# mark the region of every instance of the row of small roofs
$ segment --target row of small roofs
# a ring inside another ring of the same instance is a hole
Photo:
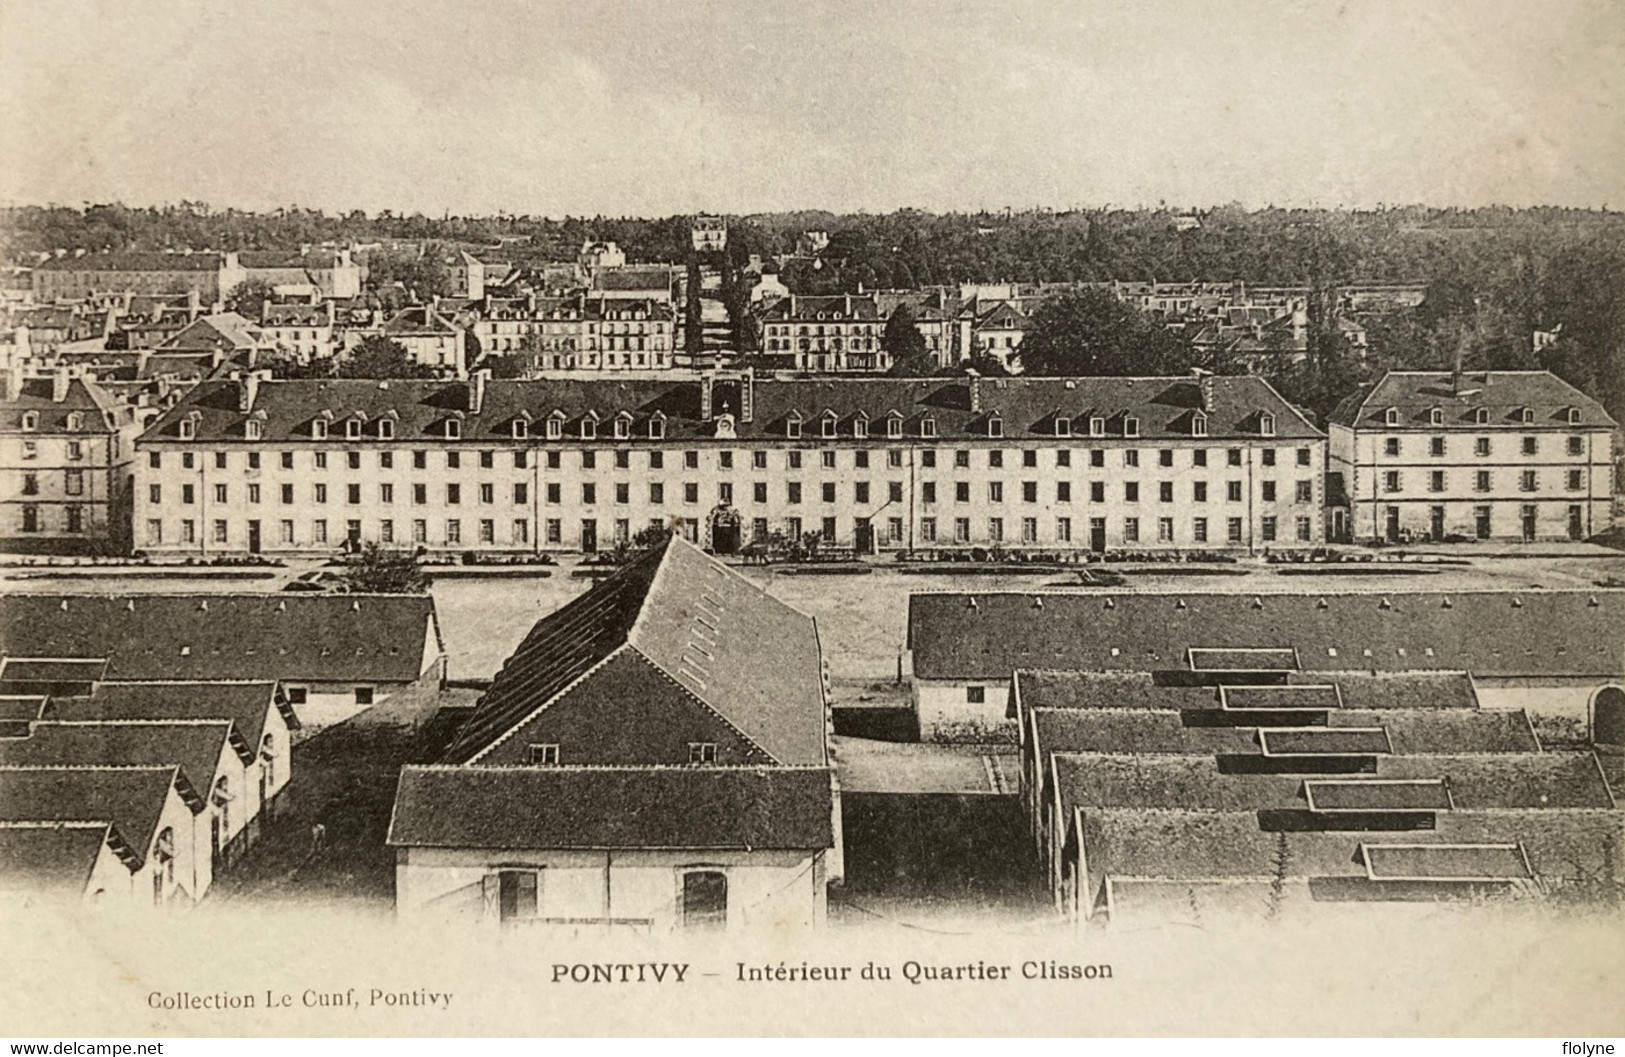
[[[1382,379],[1343,398],[1328,419],[1336,425],[1365,428],[1450,429],[1482,430],[1488,427],[1514,428],[1584,426],[1610,428],[1618,426],[1598,402],[1574,386],[1547,371],[1478,371],[1457,375],[1446,372],[1390,371]]]
[[[542,429],[515,428],[556,417],[573,426],[568,435],[582,437],[581,423],[629,422],[627,439],[716,437],[715,416],[731,412],[739,438],[787,437],[803,422],[809,439],[819,435],[817,421],[834,418],[837,436],[852,438],[856,421],[881,424],[895,418],[909,437],[1028,439],[1089,436],[1091,420],[1098,419],[1106,436],[1158,439],[1317,439],[1323,435],[1260,377],[1246,376],[1207,377],[967,379],[761,379],[753,382],[748,416],[735,396],[712,404],[710,421],[702,416],[702,381],[579,379],[520,381],[310,380],[257,382],[247,405],[244,381],[218,380],[199,385],[151,426],[145,440],[178,439],[183,421],[190,421],[194,439],[244,440],[251,415],[262,421],[261,440],[311,439],[315,419],[376,421],[388,417],[391,437],[448,436],[447,420],[458,420],[455,435],[467,440],[541,434]],[[367,426],[362,436],[377,439],[377,429]],[[663,424],[656,434],[648,428],[653,419]]]
[[[1549,675],[1618,677],[1625,672],[1625,590],[1560,590],[1306,594],[1038,593],[918,593],[910,596],[907,639],[916,678],[1006,680],[1017,669],[1065,669],[1099,671],[1193,670],[1199,666],[1193,653],[1205,649],[1286,654],[1282,664],[1269,657],[1269,666],[1279,670],[1466,670],[1477,676]]]

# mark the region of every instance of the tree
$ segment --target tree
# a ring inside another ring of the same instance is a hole
[[[252,321],[261,322],[265,302],[274,301],[274,290],[269,282],[259,279],[250,279],[239,284],[230,291],[224,302],[227,311],[234,312]]]
[[[415,557],[410,551],[386,549],[376,542],[366,542],[358,553],[346,560],[340,579],[346,590],[358,593],[413,594],[423,593],[429,589],[431,581]]]
[[[1035,376],[1141,376],[1185,373],[1195,362],[1195,357],[1185,341],[1108,291],[1089,289],[1050,297],[1033,312],[1031,324],[1020,344],[1020,359],[1025,373]]]
[[[434,372],[412,360],[404,346],[382,335],[369,335],[361,340],[338,365],[336,376],[346,378],[390,379],[432,377]]]
[[[935,369],[928,352],[926,340],[917,327],[913,308],[906,304],[899,304],[893,311],[888,319],[881,336],[881,348],[892,356],[891,374],[902,377],[921,377],[931,375]]]

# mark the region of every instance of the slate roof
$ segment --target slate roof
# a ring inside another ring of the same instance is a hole
[[[106,670],[106,658],[69,659],[20,657],[7,657],[0,661],[0,682],[12,687],[40,683],[50,684],[94,682],[102,678]]]
[[[1184,669],[1189,648],[1292,647],[1306,671],[1366,670],[1370,671],[1465,670],[1477,677],[1548,676],[1617,677],[1625,672],[1625,591],[1511,591],[1312,594],[1045,594],[1043,608],[1033,606],[1033,593],[974,594],[964,593],[913,594],[910,599],[908,640],[916,678],[954,680],[1006,680],[1017,668],[1135,671]]]
[[[151,846],[170,788],[178,786],[195,814],[202,810],[202,801],[177,766],[137,767],[100,767],[86,766],[43,768],[0,766],[0,822],[109,822],[140,860]]]
[[[829,322],[880,321],[880,314],[875,298],[864,295],[791,295],[776,302],[763,313],[764,322]]]
[[[267,327],[317,327],[330,325],[332,321],[331,313],[325,304],[282,303],[270,305],[264,310],[260,325]]]
[[[265,338],[253,323],[235,312],[226,312],[199,316],[162,345],[164,350],[171,351],[218,350],[229,352],[258,348],[265,344]]]
[[[453,322],[435,310],[425,306],[413,306],[402,309],[385,322],[382,329],[385,335],[410,335],[433,334],[445,335],[454,334],[458,329]]]
[[[389,683],[414,681],[423,669],[426,638],[435,615],[434,602],[428,595],[259,595],[9,595],[0,597],[0,640],[15,654],[39,657],[108,657],[107,678],[118,680],[286,680]]]
[[[1459,391],[1453,384],[1450,373],[1391,371],[1372,386],[1348,395],[1333,411],[1328,421],[1344,426],[1393,430],[1386,423],[1386,410],[1391,407],[1399,411],[1399,428],[1439,431],[1458,430],[1482,432],[1488,429],[1529,430],[1532,425],[1523,423],[1521,411],[1532,409],[1535,428],[1570,428],[1568,410],[1579,409],[1581,425],[1609,429],[1617,425],[1598,402],[1548,371],[1517,371],[1465,372]],[[1442,410],[1442,426],[1431,425],[1431,409]],[[1488,412],[1486,424],[1476,423],[1475,410],[1482,408]]]
[[[600,269],[593,278],[593,289],[612,291],[668,290],[673,280],[671,268],[663,266],[627,266],[613,269]]]
[[[26,738],[0,739],[0,765],[54,766],[89,765],[152,766],[177,765],[196,790],[211,789],[223,750],[229,745],[245,765],[254,759],[254,750],[227,720],[211,722],[46,722],[35,724]]]
[[[1161,439],[1191,439],[1193,414],[1203,406],[1203,384],[1184,376],[1153,378],[1039,378],[983,379],[976,383],[981,409],[973,412],[970,379],[757,379],[751,421],[735,423],[740,439],[786,439],[792,414],[811,424],[829,409],[838,417],[837,439],[851,440],[859,414],[878,424],[894,412],[903,417],[905,436],[918,440],[928,419],[943,446],[961,439],[989,441],[988,420],[996,415],[1002,422],[1002,445],[1034,439],[1086,448],[1092,439],[1081,436],[1091,415],[1106,419],[1107,440],[1123,441],[1126,418],[1137,419],[1139,442],[1149,445]],[[310,438],[310,422],[326,411],[341,419],[361,411],[369,424],[393,411],[394,438],[443,437],[447,418],[460,418],[463,443],[511,443],[515,419],[533,421],[532,443],[581,444],[579,424],[591,413],[600,420],[599,443],[610,441],[608,423],[623,411],[632,417],[632,442],[649,441],[648,423],[657,413],[665,417],[666,439],[654,443],[715,438],[715,424],[701,419],[699,381],[592,379],[489,380],[480,413],[473,414],[468,382],[391,379],[386,386],[371,380],[293,380],[260,382],[251,413],[264,412],[264,443]],[[1279,442],[1309,441],[1323,437],[1261,378],[1251,376],[1217,376],[1205,380],[1212,407],[1207,413],[1208,441],[1262,440],[1260,414],[1273,414]],[[196,411],[199,442],[245,440],[248,414],[239,410],[238,382],[220,379],[195,387],[152,425],[142,440],[174,439],[181,419]],[[566,422],[562,441],[542,441],[540,423],[557,411]],[[740,411],[721,388],[713,414]],[[1073,437],[1057,437],[1057,416],[1073,419]],[[815,425],[806,425],[802,438],[814,440]],[[377,439],[370,424],[363,434]]]
[[[55,823],[0,823],[0,889],[12,888],[34,893],[82,895],[102,848],[110,842],[126,861],[126,865],[134,865],[129,849],[117,832],[105,821]]]
[[[259,746],[270,709],[276,707],[292,730],[300,726],[292,707],[279,697],[275,681],[246,682],[100,682],[89,697],[59,697],[51,701],[51,717],[64,722],[165,720],[186,721],[226,719],[249,746]]]
[[[1030,709],[1199,709],[1219,707],[1216,686],[1163,685],[1151,671],[1021,670],[1017,672],[1022,707]],[[1476,710],[1479,704],[1470,675],[1461,671],[1415,672],[1315,671],[1288,673],[1287,685],[1335,685],[1344,711],[1367,710],[1366,716],[1380,716],[1396,710],[1414,711]],[[1249,689],[1233,686],[1230,693],[1245,696]]]
[[[35,265],[35,270],[52,271],[219,271],[225,262],[223,256],[216,253],[161,253],[121,252],[55,257]]]
[[[831,773],[827,768],[744,767],[510,768],[407,766],[402,772],[387,842],[393,846],[497,849],[771,849],[818,850],[833,845]]]
[[[34,431],[41,434],[65,433],[69,413],[83,412],[83,428],[78,432],[87,438],[111,431],[105,414],[116,412],[119,405],[100,385],[82,378],[71,378],[64,401],[52,401],[53,383],[52,378],[28,378],[23,380],[20,391],[14,394],[8,391],[0,393],[0,431],[11,432],[20,431],[24,412],[34,412],[38,418],[38,424]]]
[[[814,620],[769,596],[756,585],[676,536],[662,548],[646,555],[537,623],[504,665],[445,756],[448,761],[466,762],[503,738],[618,650],[633,649],[782,765],[824,765],[827,761],[821,657]]]

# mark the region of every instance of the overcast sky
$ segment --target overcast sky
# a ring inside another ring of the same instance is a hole
[[[1625,207],[1625,6],[1612,0],[1354,0],[1310,3],[1228,0],[1029,3],[1025,0],[825,2],[371,0],[0,0],[0,202],[182,201],[261,208],[283,205],[430,213],[639,214],[808,208],[888,210],[1157,204],[1553,204]]]

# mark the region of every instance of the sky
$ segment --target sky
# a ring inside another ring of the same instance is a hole
[[[182,202],[261,209],[280,206],[455,214],[628,215],[816,209],[878,211],[1217,204],[1373,207],[1380,204],[1625,206],[1625,4],[1610,0],[1127,0],[1123,2],[727,0],[344,0],[0,0],[0,203]]]

